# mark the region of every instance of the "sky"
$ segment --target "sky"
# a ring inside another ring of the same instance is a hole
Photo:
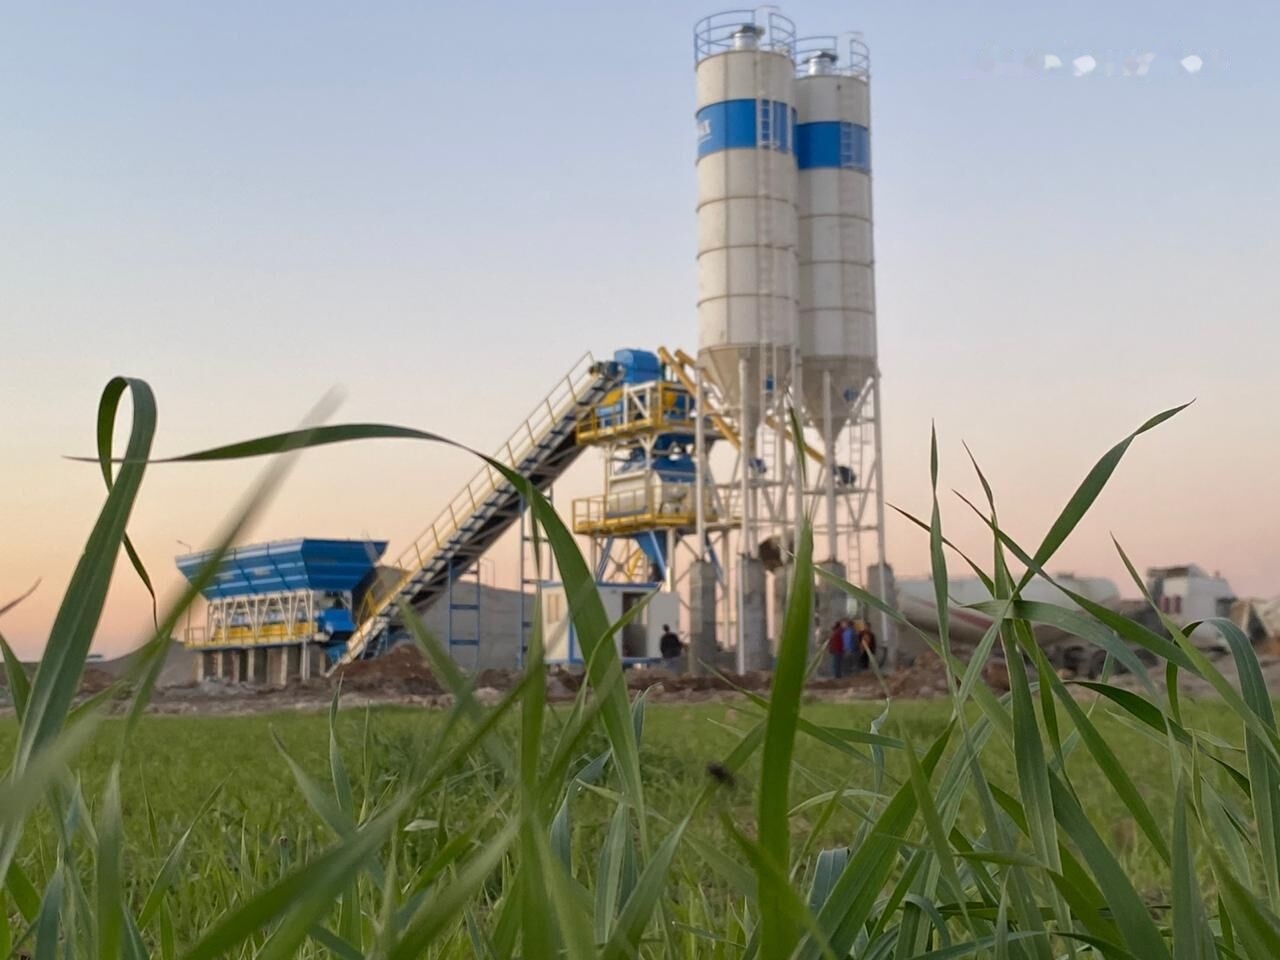
[[[93,453],[97,396],[114,374],[146,378],[159,396],[158,456],[291,428],[332,387],[345,397],[336,419],[392,422],[432,429],[483,448],[496,447],[585,350],[604,356],[621,347],[696,346],[692,22],[717,8],[685,3],[495,3],[163,2],[5,5],[0,11],[0,546],[0,602],[41,584],[0,626],[21,654],[37,655],[105,493],[97,468],[65,457]],[[1136,443],[1091,514],[1062,549],[1054,568],[1126,579],[1111,536],[1142,566],[1191,562],[1223,573],[1240,596],[1280,594],[1280,431],[1274,423],[1280,311],[1280,81],[1271,39],[1280,34],[1280,9],[1267,2],[965,2],[796,0],[782,7],[805,35],[861,30],[871,50],[877,287],[887,499],[911,512],[928,513],[930,424],[938,431],[944,525],[959,544],[989,556],[980,525],[951,491],[980,494],[962,444],[970,446],[996,490],[1003,523],[1020,541],[1037,542],[1095,459],[1155,411],[1194,399],[1192,407]],[[250,533],[253,538],[373,535],[405,546],[476,468],[465,454],[421,443],[384,441],[307,453]],[[264,464],[152,467],[129,528],[163,593],[178,585],[173,555],[206,543]],[[118,654],[145,639],[150,604],[127,566],[117,570],[94,650]],[[887,555],[901,577],[928,571],[927,542],[905,520],[890,520]],[[591,458],[557,489],[557,502],[591,492],[601,469]],[[494,558],[499,583],[512,563]]]

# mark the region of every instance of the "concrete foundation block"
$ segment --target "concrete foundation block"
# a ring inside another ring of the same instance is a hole
[[[301,645],[294,645],[284,648],[286,661],[286,682],[303,678],[302,677],[303,650]]]
[[[690,626],[689,672],[695,675],[708,675],[716,662],[718,650],[716,639],[716,604],[717,576],[715,566],[710,561],[700,560],[692,565],[689,575]]]
[[[250,651],[251,681],[263,685],[270,685],[272,681],[269,672],[269,658],[270,650],[263,648]]]
[[[740,640],[742,647],[740,654],[740,667],[745,672],[768,670],[772,662],[767,635],[766,576],[763,564],[758,558],[743,556],[740,560],[740,574],[743,580],[742,622],[740,626]]]

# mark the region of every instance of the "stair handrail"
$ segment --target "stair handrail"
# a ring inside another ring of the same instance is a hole
[[[447,541],[478,508],[505,480],[487,461],[436,517],[391,564],[391,568],[403,571],[396,582],[384,590],[375,582],[375,589],[367,593],[358,613],[358,633],[370,621],[382,615],[425,566],[430,557],[439,552]],[[514,470],[537,447],[538,439],[548,433],[579,400],[597,377],[595,358],[587,351],[569,371],[535,407],[533,411],[498,449],[493,458]]]

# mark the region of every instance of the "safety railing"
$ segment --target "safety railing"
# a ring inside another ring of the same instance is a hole
[[[869,48],[860,34],[855,33],[848,38],[846,55],[843,59],[839,59],[840,41],[836,35],[813,36],[800,38],[795,41],[794,56],[797,74],[803,76],[812,73],[811,61],[817,56],[828,55],[832,61],[820,66],[822,72],[852,77],[864,80],[869,79],[870,67]]]
[[[361,624],[384,613],[412,580],[416,577],[487,500],[506,480],[491,464],[485,463],[454,498],[413,542],[391,564],[403,574],[385,589],[366,596],[356,620]],[[492,459],[511,469],[518,470],[553,429],[569,415],[599,376],[593,355],[586,353],[569,372],[541,401],[526,420],[493,455]]]
[[[577,499],[572,504],[572,524],[574,532],[579,534],[622,533],[665,527],[692,527],[696,522],[696,494],[694,484],[653,483],[648,485]],[[719,502],[713,490],[707,488],[704,492],[704,519],[709,523],[718,522],[721,516]]]
[[[754,27],[756,32],[756,48],[791,55],[796,43],[794,22],[779,13],[763,8],[720,11],[703,18],[695,24],[694,35],[695,63],[713,55],[737,49],[749,49],[739,45],[738,39],[744,27]]]
[[[302,642],[313,639],[316,633],[315,625],[305,621],[298,621],[294,623],[275,623],[262,625],[256,628],[250,625],[218,625],[210,631],[203,627],[192,627],[186,633],[185,645],[192,648],[234,646],[239,647],[273,645]]]
[[[621,387],[611,392],[584,417],[577,427],[577,441],[585,445],[609,439],[620,439],[668,431],[692,434],[696,428],[692,396],[682,384],[665,379]]]

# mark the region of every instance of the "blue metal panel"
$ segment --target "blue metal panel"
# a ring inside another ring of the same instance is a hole
[[[796,150],[798,166],[800,170],[823,168],[853,169],[867,172],[870,168],[869,130],[861,125],[838,121],[820,121],[801,124],[796,129]]]
[[[726,149],[751,149],[759,147],[790,153],[793,148],[796,112],[790,105],[780,101],[738,99],[709,104],[696,113],[698,139],[697,154],[698,158]],[[765,129],[758,129],[761,116],[765,119]]]
[[[387,541],[297,539],[242,546],[229,551],[219,563],[211,584],[202,591],[207,599],[298,590],[341,592],[350,591],[367,575],[387,547]],[[177,568],[192,582],[212,556],[211,550],[176,557]]]
[[[337,634],[349,634],[355,630],[355,624],[350,610],[343,608],[330,608],[320,612],[317,617],[321,631],[330,636]]]
[[[633,535],[633,540],[645,555],[651,565],[656,566],[665,581],[667,560],[666,551],[666,540],[665,535],[660,536],[651,530]]]
[[[623,368],[622,383],[627,384],[647,383],[660,378],[662,367],[661,362],[655,353],[649,351],[634,349],[615,350],[614,359]]]

